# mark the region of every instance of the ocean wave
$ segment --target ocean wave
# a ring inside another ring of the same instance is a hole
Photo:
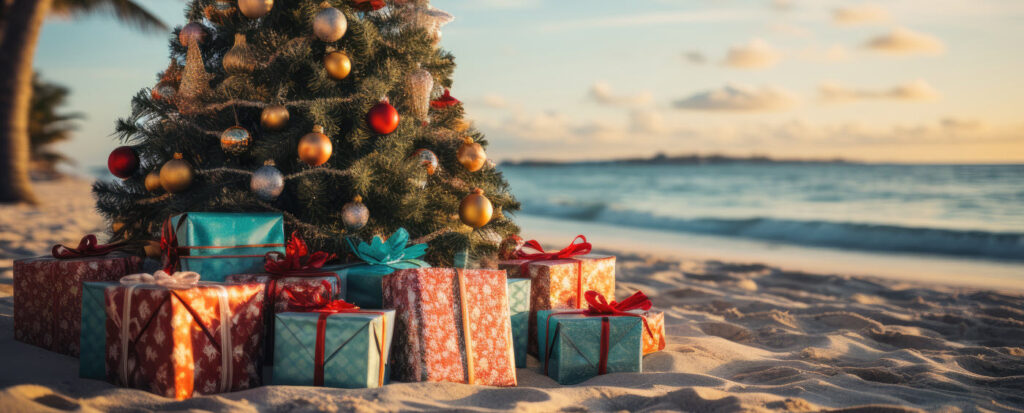
[[[524,214],[668,231],[736,237],[795,244],[860,250],[932,254],[1017,260],[1024,260],[1024,233],[998,232],[929,228],[863,223],[781,219],[764,217],[736,218],[705,217],[687,218],[663,217],[640,211],[614,209],[603,203],[579,204],[556,204],[540,202],[524,202]]]

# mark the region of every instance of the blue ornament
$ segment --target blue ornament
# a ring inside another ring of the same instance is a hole
[[[254,172],[250,182],[250,187],[259,199],[269,202],[277,199],[283,191],[284,187],[284,176],[275,166],[274,161],[267,161],[263,166],[259,168]]]

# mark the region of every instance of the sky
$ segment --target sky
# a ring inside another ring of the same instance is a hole
[[[665,0],[434,0],[431,4],[454,15],[456,20],[443,28],[441,47],[454,53],[458,65],[451,94],[464,102],[469,119],[489,138],[488,156],[497,160],[545,159],[552,160],[597,159],[665,154],[762,155],[806,159],[841,158],[874,162],[952,163],[1024,162],[1024,54],[1019,41],[1024,40],[1024,2],[1017,0]],[[169,34],[141,34],[102,15],[67,20],[51,18],[44,28],[35,63],[45,78],[72,88],[68,110],[85,114],[74,140],[60,148],[84,166],[101,165],[117,143],[111,135],[115,120],[130,114],[130,98],[141,89],[152,86],[167,63]],[[184,1],[138,0],[172,27],[184,24]]]

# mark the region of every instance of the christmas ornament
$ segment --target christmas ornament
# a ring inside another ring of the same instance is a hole
[[[369,112],[367,116],[367,121],[371,129],[376,133],[384,135],[391,133],[397,128],[399,121],[399,115],[397,111],[389,102],[386,98],[373,107]]]
[[[493,208],[491,203],[483,194],[481,189],[477,188],[462,200],[459,209],[459,217],[463,223],[475,229],[485,226],[491,219],[493,212]]]
[[[264,108],[261,113],[261,125],[265,128],[272,130],[279,130],[284,128],[288,123],[290,116],[288,109],[283,105],[272,105]]]
[[[353,8],[359,11],[364,12],[369,12],[378,10],[384,7],[387,4],[382,0],[354,0],[353,4]]]
[[[161,246],[159,240],[149,240],[144,247],[144,252],[147,257],[157,259],[161,258]]]
[[[212,5],[207,5],[204,9],[204,14],[208,20],[216,24],[223,25],[237,12],[237,9],[231,0],[216,0]]]
[[[159,171],[154,170],[149,172],[146,176],[144,181],[144,185],[147,191],[155,193],[161,192],[163,189],[161,185],[159,175]]]
[[[111,223],[111,232],[116,233],[120,231],[125,226],[124,222],[119,221],[115,221]]]
[[[333,7],[332,8],[328,2],[321,3],[322,8],[315,16],[313,22],[313,30],[316,37],[324,42],[334,42],[342,38],[347,29],[347,21],[343,13],[337,9]]]
[[[173,159],[164,164],[159,173],[160,183],[164,190],[171,193],[177,193],[185,190],[192,184],[193,178],[193,171],[190,165],[184,160],[181,153],[175,153]]]
[[[269,13],[274,4],[273,0],[238,0],[238,7],[243,15],[251,19],[256,19],[262,17],[268,13]]]
[[[176,94],[176,100],[177,106],[180,112],[187,115],[196,113],[202,109],[201,104],[202,96],[209,88],[210,75],[205,70],[201,52],[197,42],[192,42],[188,47],[186,63],[182,77],[181,84]]]
[[[474,142],[472,138],[466,137],[457,152],[457,161],[461,164],[470,172],[475,172],[481,169],[484,165],[487,159],[486,154],[482,146],[478,143]]]
[[[226,72],[230,74],[242,74],[251,73],[255,68],[257,63],[255,55],[247,43],[245,34],[236,33],[235,36],[234,45],[229,51],[224,54],[222,64]]]
[[[155,100],[173,101],[176,93],[176,90],[173,84],[168,81],[162,80],[151,90],[151,95]]]
[[[437,99],[430,102],[430,107],[437,109],[443,109],[460,103],[460,101],[450,95],[450,91],[446,88],[441,96]]]
[[[108,168],[112,174],[120,178],[125,179],[131,176],[137,171],[140,162],[137,154],[133,148],[128,146],[121,146],[112,151],[108,158]]]
[[[347,54],[341,51],[334,51],[327,54],[324,58],[324,65],[326,70],[331,77],[338,80],[346,78],[349,74],[351,70],[351,61]]]
[[[430,94],[434,84],[434,79],[429,71],[418,66],[406,76],[404,92],[408,94],[410,101],[409,109],[415,119],[419,120],[424,122],[428,120],[428,114],[430,106]]]
[[[433,45],[437,45],[441,39],[441,27],[453,21],[454,17],[450,14],[444,11],[428,5],[407,4],[398,8],[396,12],[399,16],[401,22],[400,30],[417,29],[422,30],[426,32]]]
[[[425,168],[428,174],[429,175],[433,175],[437,170],[439,162],[438,158],[435,153],[427,149],[418,149],[413,152],[412,156],[419,160],[419,161]]]
[[[190,22],[181,29],[179,33],[179,41],[182,46],[190,46],[193,41],[200,44],[204,43],[208,35],[205,27],[201,24],[197,22]]]
[[[252,140],[252,136],[248,130],[238,125],[227,128],[220,136],[220,142],[222,150],[230,155],[239,156],[245,153],[250,147]]]
[[[256,194],[259,199],[269,202],[275,200],[283,192],[284,186],[284,176],[276,167],[272,160],[268,160],[259,168],[254,172],[250,182],[250,189]]]
[[[311,133],[304,135],[299,142],[298,149],[299,158],[304,162],[311,166],[318,166],[323,164],[328,161],[332,153],[333,148],[330,140],[324,133],[324,127],[316,125]]]
[[[343,222],[347,229],[352,230],[357,230],[365,226],[369,218],[369,210],[362,202],[362,197],[358,195],[354,197],[353,201],[344,205],[342,209],[342,216]]]

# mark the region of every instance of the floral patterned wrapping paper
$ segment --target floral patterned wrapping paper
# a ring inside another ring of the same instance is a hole
[[[115,281],[125,275],[139,271],[143,260],[139,257],[116,253],[104,256],[70,259],[58,259],[51,257],[40,257],[15,260],[13,265],[14,323],[14,339],[77,358],[80,351],[80,337],[82,294],[82,283],[86,281]]]
[[[615,284],[615,256],[588,254],[569,259],[531,261],[522,259],[504,260],[499,263],[499,268],[508,271],[508,278],[531,278],[531,291],[529,325],[529,352],[534,355],[538,354],[536,313],[540,310],[559,309],[575,309],[585,305],[582,296],[587,290],[593,290],[610,299],[614,298]],[[583,288],[578,291],[578,280]],[[524,265],[527,271],[523,273]]]
[[[105,289],[107,346],[106,368],[108,381],[122,386],[142,389],[160,395],[181,400],[197,395],[252,388],[261,385],[263,336],[263,285],[256,283],[231,285],[200,283],[197,287],[176,290],[154,285],[137,285],[132,293],[127,319],[122,319],[127,293],[133,287],[120,285]],[[224,360],[222,354],[222,328],[229,328],[230,359]],[[122,323],[128,323],[128,348],[122,346]],[[221,308],[221,291],[226,291],[227,309]],[[127,357],[127,381],[122,375],[123,357]],[[229,323],[221,317],[223,309],[227,311]]]
[[[517,386],[505,271],[444,268],[419,268],[399,270],[385,277],[383,282],[385,307],[396,309],[395,339],[391,358],[394,369],[394,379],[401,381],[442,381],[497,386]],[[460,294],[460,281],[456,271],[462,272],[464,295]],[[467,332],[463,325],[463,305],[465,310],[469,327]],[[466,337],[467,333],[471,343],[467,352]],[[472,381],[469,376],[469,368],[473,370]]]
[[[650,311],[643,314],[646,320],[650,331],[645,331],[643,335],[643,355],[645,355],[663,350],[667,344],[666,340],[664,320],[664,313]]]

